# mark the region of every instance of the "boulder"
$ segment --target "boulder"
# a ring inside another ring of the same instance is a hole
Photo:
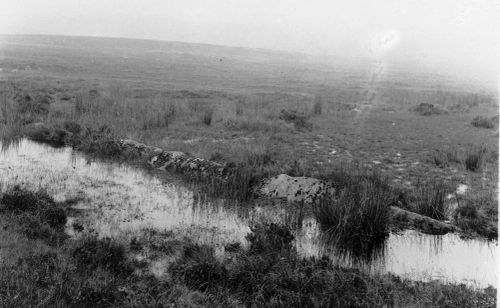
[[[255,192],[258,196],[264,197],[281,198],[288,200],[290,202],[298,202],[313,203],[320,200],[324,197],[329,197],[333,196],[335,189],[328,183],[318,179],[306,177],[294,177],[283,174],[264,180],[261,184],[256,187]]]
[[[440,235],[455,231],[458,229],[456,227],[448,223],[433,219],[427,216],[422,215],[402,209],[397,207],[391,206],[391,224],[395,227],[401,229],[415,229],[428,234]]]
[[[124,150],[132,151],[138,153],[140,156],[150,158],[150,157],[155,156],[163,152],[164,151],[160,148],[146,145],[142,143],[129,139],[123,139],[119,140],[119,146]]]
[[[205,159],[192,157],[185,153],[177,151],[166,151],[154,156],[153,156],[149,163],[152,167],[163,170],[172,170],[181,173],[199,177],[211,177],[220,180],[227,180],[234,171],[232,165],[222,164]]]

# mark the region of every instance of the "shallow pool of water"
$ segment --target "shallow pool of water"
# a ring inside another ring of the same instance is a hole
[[[278,222],[296,220],[296,209],[282,205],[252,206],[240,206],[230,201],[205,198],[173,176],[122,164],[92,160],[68,147],[56,148],[24,139],[14,146],[4,147],[0,155],[0,177],[3,191],[12,185],[19,184],[32,188],[44,188],[58,200],[76,198],[80,200],[74,207],[80,211],[69,222],[76,221],[102,236],[129,239],[142,230],[172,231],[178,238],[187,237],[196,242],[212,245],[218,253],[223,253],[225,244],[240,242],[245,248],[248,244],[244,238],[250,232],[250,226],[257,222]],[[372,273],[390,272],[403,277],[418,280],[440,280],[465,283],[476,287],[497,286],[497,243],[480,240],[463,240],[454,234],[439,236],[426,235],[413,231],[390,235],[385,243],[369,261],[352,258],[344,253],[340,253],[325,241],[313,217],[304,217],[295,231],[297,251],[304,256],[319,256],[326,255],[341,265],[356,267]],[[70,225],[67,229],[72,232]]]

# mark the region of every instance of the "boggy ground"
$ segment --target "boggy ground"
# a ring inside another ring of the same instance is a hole
[[[63,228],[70,203],[57,203],[43,191],[33,192],[15,187],[1,196],[0,233],[0,242],[2,261],[0,265],[0,304],[4,307],[23,307],[36,305],[42,307],[154,307],[176,306],[185,307],[240,307],[244,306],[307,307],[425,307],[430,306],[453,307],[495,307],[496,289],[475,290],[462,285],[444,284],[436,282],[423,283],[403,280],[390,275],[368,276],[356,270],[335,267],[325,259],[299,259],[292,247],[293,236],[287,228],[275,224],[255,226],[247,237],[251,246],[246,250],[236,245],[229,245],[223,258],[217,257],[211,248],[169,238],[166,234],[160,242],[156,241],[154,232],[144,238],[135,238],[126,243],[106,238],[99,239],[90,233],[83,232],[82,236],[71,238],[64,233]],[[133,255],[144,250],[169,257],[168,274],[160,277],[152,274],[148,266],[148,260],[137,260]]]
[[[76,145],[87,152],[112,156],[119,154],[109,141],[119,138],[129,138],[168,150],[176,150],[218,162],[238,165],[242,171],[234,186],[244,188],[229,195],[245,198],[249,195],[246,188],[258,180],[283,173],[293,176],[310,176],[331,181],[338,166],[353,163],[375,169],[384,175],[404,196],[398,206],[421,213],[417,201],[431,198],[418,196],[429,186],[443,186],[446,193],[436,192],[440,199],[452,193],[452,205],[461,207],[460,211],[451,211],[446,219],[455,218],[466,231],[495,238],[497,221],[496,199],[498,160],[497,94],[495,89],[444,77],[388,69],[383,75],[366,72],[369,62],[350,66],[340,63],[325,65],[290,54],[284,55],[241,49],[162,42],[38,36],[2,36],[1,121],[2,136],[23,135],[23,125],[40,121],[80,135]],[[466,185],[465,194],[455,194],[458,185]],[[218,185],[211,190],[227,189]]]

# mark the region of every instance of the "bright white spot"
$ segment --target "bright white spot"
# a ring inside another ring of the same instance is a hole
[[[394,30],[387,30],[387,31],[376,33],[372,39],[371,46],[372,51],[375,53],[383,53],[391,50],[398,44],[400,37],[398,31]]]
[[[468,185],[463,184],[459,184],[457,188],[456,193],[460,195],[460,194],[464,194],[467,190],[468,189]]]

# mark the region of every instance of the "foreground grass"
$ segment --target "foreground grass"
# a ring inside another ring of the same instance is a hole
[[[336,196],[323,200],[314,207],[315,217],[333,241],[340,246],[346,246],[358,255],[370,250],[365,244],[383,241],[388,234],[390,219],[390,206],[396,202],[396,192],[389,184],[387,178],[375,171],[364,169],[359,166],[353,167],[347,167],[345,165],[333,170],[327,177],[337,188]]]
[[[139,242],[121,243],[112,239],[98,238],[89,234],[77,239],[64,238],[55,243],[44,236],[30,236],[24,232],[24,213],[39,214],[36,210],[56,206],[47,195],[40,192],[33,193],[16,187],[2,197],[2,212],[0,216],[0,243],[2,258],[0,265],[0,307],[172,307],[239,307],[243,306],[274,307],[380,307],[394,306],[494,307],[496,299],[496,289],[475,290],[462,285],[414,282],[388,275],[380,276],[369,276],[358,271],[334,266],[326,259],[302,259],[295,252],[292,244],[293,236],[286,227],[272,224],[255,226],[247,237],[251,247],[246,251],[233,244],[223,259],[216,258],[212,248],[183,241],[173,249],[159,249],[166,254],[179,255],[168,269],[169,274],[161,278],[154,277],[145,270],[147,264],[130,258],[129,252],[143,249]],[[58,224],[50,225],[50,219],[42,215],[39,219],[55,232],[63,233]]]

